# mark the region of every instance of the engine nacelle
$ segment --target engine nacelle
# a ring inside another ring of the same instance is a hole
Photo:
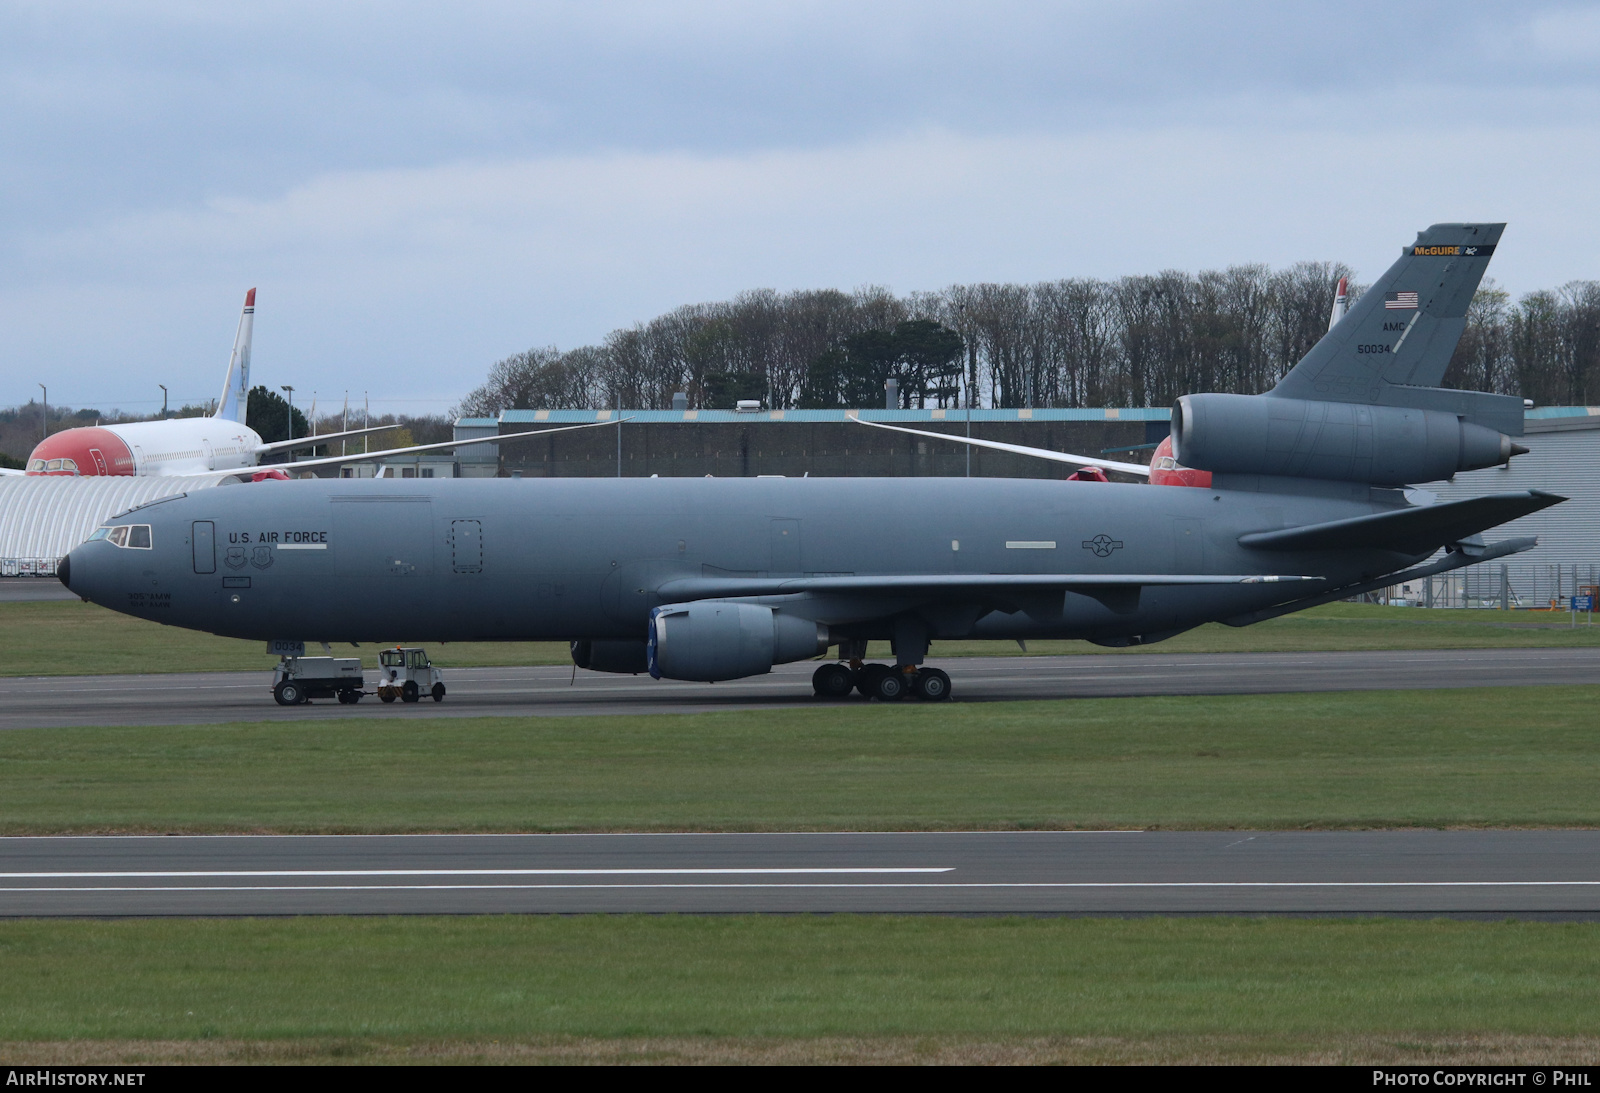
[[[1372,405],[1211,393],[1180,396],[1171,415],[1175,458],[1184,466],[1216,473],[1253,474],[1337,480],[1392,486],[1447,479],[1459,472],[1498,465],[1527,450],[1504,434],[1466,421],[1450,412]]]
[[[646,643],[642,641],[621,641],[611,640],[593,641],[582,640],[570,642],[571,657],[578,668],[620,674],[640,674],[649,670]]]
[[[651,612],[647,644],[650,675],[659,678],[712,682],[768,673],[774,664],[810,658],[826,650],[830,644],[827,626],[759,605],[721,601],[704,601],[660,606]]]

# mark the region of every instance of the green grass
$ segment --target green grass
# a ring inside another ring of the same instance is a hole
[[[1600,751],[1594,744],[1599,687],[1150,698],[901,706],[877,705],[638,717],[408,720],[383,714],[335,722],[30,730],[0,732],[0,832],[189,831],[462,831],[1098,828],[1102,827],[1255,828],[1494,825],[1600,826]]]
[[[379,1057],[417,1043],[435,1045],[543,1044],[603,1041],[829,1040],[941,1045],[1013,1043],[1032,1053],[1124,1057],[1187,1051],[1214,1059],[1317,1054],[1440,1059],[1440,1043],[1558,1040],[1592,1053],[1600,1016],[1600,925],[1379,920],[1141,919],[967,919],[939,917],[523,917],[64,922],[0,922],[0,1058],[19,1063],[38,1056],[19,1043],[202,1040],[310,1043],[301,1053]]]
[[[1600,626],[1569,628],[1562,613],[1410,609],[1338,603],[1242,629],[1212,623],[1157,645],[1127,650],[1107,650],[1082,641],[1040,641],[1029,643],[1029,654],[1251,652],[1600,646]],[[0,603],[0,631],[12,637],[0,668],[0,675],[56,675],[265,670],[274,663],[261,642],[222,638],[132,618],[84,602]],[[424,642],[436,663],[446,667],[570,664],[566,643],[456,643],[445,645]],[[1018,655],[1018,647],[1012,642],[952,641],[935,643],[935,656]],[[376,667],[376,644],[360,651],[369,667]],[[887,645],[873,644],[873,657],[888,656]],[[347,648],[335,648],[338,655],[358,655]]]
[[[9,637],[0,676],[76,675],[269,670],[278,659],[265,652],[265,642],[226,638],[138,619],[78,600],[0,604],[0,631]],[[571,664],[568,648],[565,642],[537,643],[461,643],[429,646],[434,662],[448,667]],[[334,655],[362,657],[367,667],[376,668],[379,646],[373,643],[358,650],[335,646]]]

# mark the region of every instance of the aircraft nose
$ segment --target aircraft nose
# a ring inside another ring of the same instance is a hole
[[[78,598],[99,604],[109,596],[109,585],[115,582],[115,563],[121,559],[103,557],[111,551],[106,543],[93,543],[86,546],[104,548],[97,552],[80,545],[59,561],[57,568],[58,579]]]

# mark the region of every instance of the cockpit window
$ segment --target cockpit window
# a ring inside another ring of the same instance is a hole
[[[152,549],[151,525],[123,525],[114,527],[101,527],[90,536],[88,541],[103,539],[108,541],[114,546],[133,549]]]
[[[47,467],[47,462],[43,459],[33,459],[29,465],[28,470],[35,473],[45,471]]]

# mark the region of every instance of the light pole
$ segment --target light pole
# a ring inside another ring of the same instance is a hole
[[[288,439],[293,441],[293,408],[292,399],[294,388],[292,385],[282,385],[280,389],[287,392],[288,398],[287,402],[288,410]],[[293,462],[292,449],[288,451],[288,461]]]
[[[48,439],[48,411],[47,388],[44,384],[38,384],[43,392],[42,401],[42,424],[43,432],[42,439]]]
[[[163,390],[163,404],[162,419],[165,420],[169,418],[168,407],[168,388],[163,384],[157,384]]]

